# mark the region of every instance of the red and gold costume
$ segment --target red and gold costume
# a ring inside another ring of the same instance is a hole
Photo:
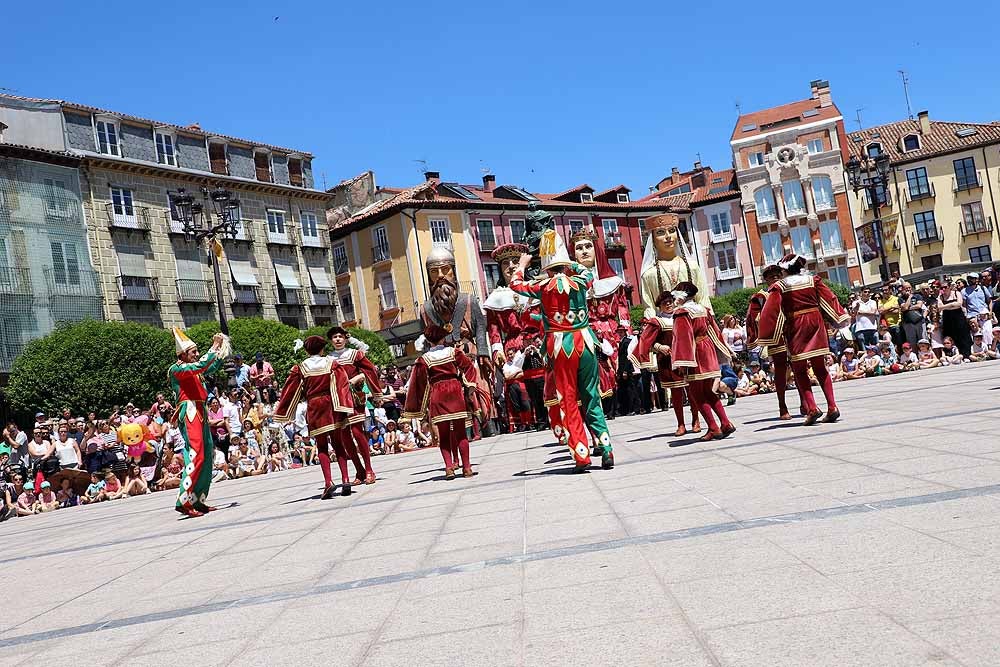
[[[637,344],[630,357],[630,361],[637,367],[649,370],[655,374],[661,387],[669,392],[670,400],[677,420],[678,434],[684,429],[684,419],[683,410],[685,390],[688,384],[685,373],[672,369],[670,351],[673,344],[673,316],[662,314],[656,317],[648,318],[643,320]],[[697,423],[697,413],[693,400],[691,406],[693,424]]]
[[[808,373],[811,367],[822,388],[828,404],[829,420],[835,420],[839,415],[834,396],[832,383],[825,365],[825,356],[830,353],[828,345],[827,322],[839,329],[847,326],[849,319],[833,292],[823,283],[820,277],[798,272],[794,267],[791,274],[775,282],[771,287],[758,321],[759,343],[770,346],[779,343],[784,335],[797,387],[805,405],[808,423],[813,423],[821,413],[815,402]],[[787,265],[795,267],[805,263],[803,259],[782,261],[783,268]]]
[[[426,415],[438,430],[441,454],[445,464],[446,472],[454,469],[456,459],[460,458],[464,471],[471,472],[466,425],[472,423],[465,392],[476,389],[477,370],[474,362],[460,350],[450,346],[436,345],[422,355],[412,367],[402,419],[420,419]]]
[[[722,335],[712,314],[703,306],[689,300],[675,309],[673,320],[673,344],[671,348],[671,366],[674,371],[686,371],[690,399],[707,422],[708,432],[703,439],[707,440],[719,437],[735,430],[730,421],[718,396],[713,390],[713,381],[721,376],[720,363],[730,364],[731,352],[722,340]],[[722,427],[716,424],[713,414],[719,418]]]
[[[788,365],[788,355],[782,331],[776,344],[764,346],[761,356],[770,356],[773,368],[775,390],[779,405],[779,414],[783,416],[789,414],[785,398],[787,389]],[[759,344],[759,319],[767,298],[767,293],[766,289],[761,289],[750,298],[746,316],[747,348],[751,349]],[[801,404],[801,390],[799,395]]]
[[[366,416],[365,407],[366,399],[361,388],[361,378],[373,396],[379,396],[384,392],[379,377],[378,370],[361,350],[346,347],[340,350],[331,350],[330,355],[345,371],[351,383],[354,397],[352,412],[344,416],[337,426],[337,435],[346,452],[357,450],[363,459],[367,483],[375,480],[375,475],[371,462],[370,448],[364,426]]]

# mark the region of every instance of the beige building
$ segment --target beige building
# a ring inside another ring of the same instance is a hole
[[[183,189],[201,202],[204,189],[225,188],[239,201],[240,232],[235,240],[224,241],[222,305],[230,317],[261,317],[280,320],[298,328],[338,321],[332,258],[325,212],[331,195],[313,188],[310,153],[209,133],[195,125],[182,127],[62,101],[8,98],[22,121],[31,112],[31,127],[47,129],[34,135],[39,148],[63,151],[80,158],[80,180],[89,251],[86,264],[93,264],[106,319],[144,322],[158,326],[187,325],[218,317],[217,299],[206,243],[193,243],[185,235],[171,200]]]
[[[890,157],[891,173],[886,192],[881,196],[884,242],[890,269],[904,276],[915,274],[953,274],[976,269],[1000,256],[1000,237],[997,230],[997,189],[1000,185],[1000,123],[962,123],[931,120],[927,112],[919,112],[917,120],[905,120],[850,133],[848,142],[850,152],[859,159],[885,153]],[[852,214],[863,259],[865,246],[875,246],[871,224],[875,210],[864,191],[850,194]],[[879,282],[880,257],[862,262],[863,282]]]

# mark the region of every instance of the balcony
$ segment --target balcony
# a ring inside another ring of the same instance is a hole
[[[47,219],[58,221],[63,221],[76,217],[74,212],[79,209],[79,203],[70,197],[57,196],[52,198],[46,197],[45,215]]]
[[[9,296],[32,296],[33,292],[29,269],[25,268],[16,268],[0,266],[0,295]]]
[[[723,230],[717,231],[714,229],[709,229],[709,243],[721,243],[735,240],[736,236],[735,231],[731,225],[728,230]]]
[[[313,289],[311,293],[312,300],[310,305],[315,306],[332,306],[336,303],[335,299],[336,293],[332,290],[319,290]]]
[[[807,210],[804,206],[800,208],[786,208],[786,218],[790,220],[807,216]]]
[[[316,236],[301,234],[301,245],[304,247],[322,249],[326,249],[329,247],[328,236],[324,231],[319,230]]]
[[[125,275],[117,277],[117,282],[120,301],[135,302],[155,302],[159,301],[158,287],[157,279],[144,276],[132,276]]]
[[[388,245],[376,245],[372,247],[372,256],[373,264],[377,264],[385,262],[389,262],[392,260]]]
[[[952,189],[954,193],[978,189],[982,187],[982,183],[977,171],[977,173],[971,176],[967,176],[959,180],[957,176],[952,176]]]
[[[620,252],[625,250],[625,245],[620,232],[605,233],[605,246],[607,250]]]
[[[341,310],[343,317],[344,322],[355,322],[357,321],[355,313],[353,306],[349,308],[341,304]]]
[[[396,310],[399,308],[395,290],[388,291],[383,291],[379,296],[379,304],[380,312],[383,313],[389,311]]]
[[[150,231],[150,224],[148,208],[135,206],[116,206],[112,202],[105,205],[109,228],[146,232]]]
[[[185,235],[185,231],[182,222],[174,218],[170,210],[162,211],[163,222],[164,226],[168,231],[168,234],[173,235]]]
[[[67,297],[95,297],[99,295],[99,280],[96,272],[91,270],[82,270],[68,271],[63,268],[46,268],[45,273],[49,291],[52,295]]]
[[[912,232],[911,235],[914,247],[933,244],[943,242],[943,234],[941,229],[938,225],[926,231],[922,235],[916,231]]]
[[[262,295],[260,287],[255,285],[242,285],[234,284],[232,287],[232,305],[257,306],[262,305]]]
[[[842,243],[840,244],[830,244],[832,245],[823,244],[821,247],[822,256],[827,258],[846,254],[847,252]]]
[[[306,297],[305,290],[301,289],[284,288],[280,286],[275,286],[275,292],[276,304],[287,306],[302,306],[306,304]]]
[[[282,231],[275,231],[269,228],[266,231],[266,241],[268,245],[278,245],[283,246],[296,245],[296,238],[294,230],[290,226],[286,225]]]
[[[892,208],[893,202],[891,190],[887,189],[883,191],[880,204],[880,208]],[[866,189],[861,196],[862,207],[864,211],[868,211],[873,209],[868,192]]]
[[[470,294],[480,299],[480,287],[478,281],[459,281],[458,286],[460,292]]]
[[[765,224],[774,222],[778,221],[778,217],[776,211],[755,211],[757,215],[757,220],[758,224]]]
[[[235,242],[240,242],[250,244],[254,244],[254,224],[252,220],[248,219],[241,219],[237,227],[237,232],[234,237],[226,237],[226,239]]]
[[[206,303],[214,300],[214,285],[213,281],[200,280],[196,279],[178,279],[176,282],[177,293],[179,302],[190,303]]]
[[[992,233],[993,229],[993,225],[992,216],[987,216],[985,220],[975,221],[971,224],[963,220],[960,226],[961,232],[963,238],[984,233]]]
[[[716,266],[715,271],[716,281],[723,281],[736,279],[742,277],[742,271],[741,267],[723,269],[720,267]]]
[[[492,234],[488,237],[482,236],[479,237],[479,247],[481,252],[491,252],[497,247],[496,238]]]
[[[936,192],[934,183],[929,183],[927,189],[918,190],[915,192],[912,188],[908,187],[904,190],[907,196],[908,202],[911,203],[918,202],[927,199],[932,199],[936,198]]]
[[[334,258],[334,268],[336,277],[349,275],[350,271],[349,263],[346,258]]]

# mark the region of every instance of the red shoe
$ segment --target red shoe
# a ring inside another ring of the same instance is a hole
[[[685,426],[684,427],[683,425],[678,427],[674,434],[674,437],[680,437],[686,435],[688,432]]]
[[[737,429],[732,423],[725,425],[721,427],[722,438],[727,437],[733,433],[735,433]]]
[[[362,477],[356,477],[351,483],[352,487],[353,486],[363,485],[367,483],[366,478]]]
[[[365,478],[364,483],[368,485],[373,484],[375,483],[376,479],[376,477],[374,473],[368,473]]]
[[[808,414],[805,419],[803,423],[807,426],[813,425],[823,414],[822,410],[816,409]]]
[[[722,439],[724,436],[722,430],[708,430],[704,436],[699,439],[702,442],[709,442],[718,439]]]
[[[702,429],[699,421],[694,424],[693,423],[690,429],[690,432],[696,434],[696,433],[700,433]]]
[[[190,518],[196,518],[204,516],[204,513],[203,513],[193,508],[176,508],[176,511]]]

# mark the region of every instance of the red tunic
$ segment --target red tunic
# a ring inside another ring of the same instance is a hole
[[[502,351],[508,362],[517,353],[525,349],[524,329],[530,325],[540,330],[540,304],[535,300],[517,294],[505,287],[497,287],[483,303],[483,307],[486,312],[487,332],[493,362],[499,366],[499,352]],[[542,369],[529,369],[523,373],[523,378],[541,377]]]
[[[340,421],[354,412],[354,399],[351,392],[348,375],[343,367],[336,363],[332,358],[324,356],[311,356],[291,369],[275,408],[274,419],[286,422],[294,418],[297,405],[304,398],[307,403],[306,417],[310,436],[316,436],[336,430]]]
[[[732,353],[722,340],[721,333],[712,315],[705,307],[693,302],[686,302],[675,310],[673,321],[673,344],[671,350],[671,359],[672,367],[675,371],[687,369],[687,381],[721,377],[720,363],[730,363]]]
[[[750,299],[746,316],[746,327],[748,339],[746,348],[750,349],[759,344],[759,318],[767,298],[767,290],[761,289],[753,295]],[[771,356],[782,353],[787,352],[787,348],[784,341],[783,332],[775,345],[767,345],[762,352],[762,356]]]
[[[820,277],[805,274],[788,276],[776,282],[770,289],[758,321],[760,343],[768,346],[778,343],[783,335],[788,349],[790,360],[797,361],[829,354],[829,341],[826,325],[827,321],[838,329],[848,325],[849,319],[833,292],[823,283]]]
[[[346,372],[348,378],[352,380],[359,375],[363,376],[369,390],[374,395],[382,394],[383,388],[379,380],[378,370],[370,360],[359,350],[352,348],[345,348],[339,351],[334,350],[330,355]],[[337,426],[351,425],[364,422],[366,416],[365,407],[366,400],[359,386],[354,386],[354,410]]]
[[[595,280],[588,294],[588,309],[591,327],[599,341],[608,341],[615,352],[610,355],[599,357],[599,380],[601,397],[606,398],[612,395],[617,386],[617,351],[621,338],[617,332],[618,326],[623,323],[628,327],[630,323],[629,305],[624,283],[617,275],[607,278]]]
[[[671,356],[652,351],[655,345],[672,346],[673,342],[673,317],[660,316],[644,319],[636,348],[630,356],[630,361],[638,367],[657,372],[658,377],[661,387],[665,389],[684,387],[688,384],[683,373],[673,370],[671,366]]]
[[[467,355],[453,347],[435,346],[418,359],[412,368],[402,419],[418,419],[427,414],[433,424],[455,419],[469,420],[470,416],[465,396],[465,388],[475,388],[477,374],[475,364]]]

